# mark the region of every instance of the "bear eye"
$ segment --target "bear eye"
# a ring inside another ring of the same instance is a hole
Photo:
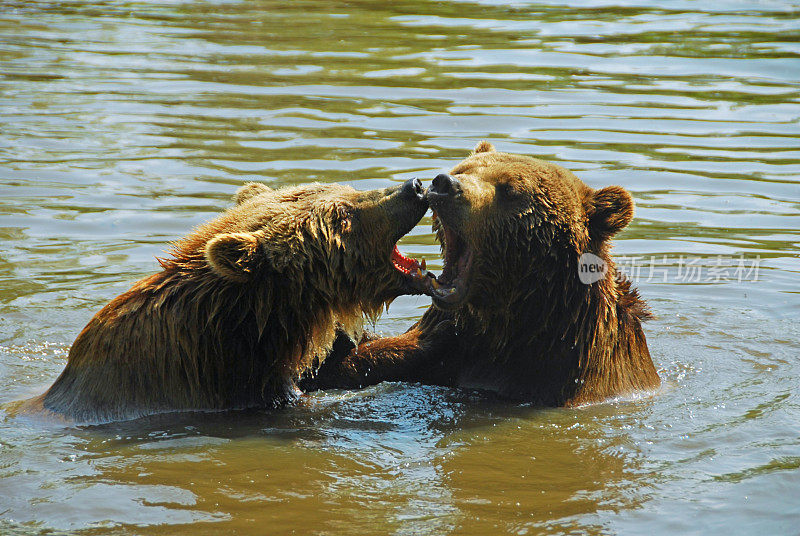
[[[496,191],[499,196],[506,198],[514,198],[519,196],[520,192],[514,188],[511,184],[507,183],[501,183],[496,185]]]
[[[350,233],[353,229],[353,225],[359,223],[357,214],[353,211],[348,211],[346,215],[340,220],[341,229],[342,233]]]
[[[357,215],[356,211],[349,205],[339,205],[334,210],[334,220],[338,225],[338,231],[343,234],[351,232],[354,221]]]

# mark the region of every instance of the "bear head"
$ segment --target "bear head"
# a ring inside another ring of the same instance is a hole
[[[440,309],[455,310],[467,306],[474,312],[503,309],[505,313],[515,314],[507,308],[523,301],[549,300],[563,308],[570,307],[574,298],[584,299],[592,289],[579,281],[579,261],[584,253],[592,253],[601,265],[602,278],[593,285],[602,292],[613,292],[615,270],[608,254],[608,240],[627,225],[633,217],[633,201],[629,193],[621,187],[611,186],[597,190],[590,188],[569,171],[557,165],[529,157],[499,152],[488,142],[481,142],[468,157],[447,173],[436,176],[426,195],[434,215],[434,228],[443,247],[444,266],[440,277],[429,280],[427,292]]]
[[[219,218],[201,227],[176,247],[177,257],[194,256],[223,284],[237,285],[248,284],[256,291],[258,283],[269,280],[288,292],[300,293],[312,288],[314,292],[299,299],[327,301],[339,310],[358,309],[371,314],[399,295],[423,291],[414,275],[418,271],[416,261],[401,256],[395,243],[413,228],[428,208],[420,181],[412,178],[399,186],[362,192],[341,184],[312,184],[275,190],[261,183],[247,183],[234,195],[235,205]]]

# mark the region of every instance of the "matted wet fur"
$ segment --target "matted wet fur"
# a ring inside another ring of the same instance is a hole
[[[496,152],[491,144],[483,142],[448,175],[437,176],[426,196],[435,215],[434,227],[443,246],[446,268],[430,290],[435,304],[402,336],[383,338],[365,337],[350,353],[342,352],[325,362],[315,377],[300,385],[306,389],[337,387],[353,388],[385,381],[412,381],[491,390],[507,398],[551,406],[574,406],[657,388],[661,383],[650,357],[641,322],[651,317],[648,309],[628,280],[620,277],[609,253],[609,239],[633,219],[633,199],[624,189],[615,185],[595,191],[561,166],[523,156]],[[586,252],[603,259],[608,269],[599,281],[586,285],[579,279],[579,257]]]
[[[72,345],[64,372],[42,396],[23,402],[14,413],[50,415],[82,424],[134,418],[153,413],[186,409],[205,410],[279,406],[296,395],[295,380],[308,365],[326,355],[333,344],[335,327],[352,335],[359,330],[363,315],[374,316],[396,296],[409,292],[407,279],[389,262],[396,241],[414,227],[427,208],[418,180],[397,187],[363,192],[337,184],[317,184],[273,190],[260,183],[247,183],[235,196],[236,205],[212,221],[201,226],[175,245],[171,257],[159,260],[163,270],[136,283],[130,290],[114,299],[93,317]]]

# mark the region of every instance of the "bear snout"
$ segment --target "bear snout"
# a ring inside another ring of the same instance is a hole
[[[416,178],[412,178],[404,182],[402,186],[400,191],[401,195],[412,198],[423,200],[424,196],[424,190],[422,184],[420,180]]]
[[[447,174],[439,174],[434,178],[432,183],[426,194],[428,201],[433,205],[456,197],[461,193],[462,189],[460,182],[456,179]]]

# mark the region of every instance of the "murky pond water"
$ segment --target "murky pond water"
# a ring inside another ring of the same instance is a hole
[[[614,402],[578,409],[543,409],[491,400],[480,393],[389,383],[366,390],[315,393],[285,411],[179,415],[100,427],[54,428],[10,418],[0,420],[0,533],[177,534],[798,534],[800,525],[800,195],[800,3],[764,0],[572,2],[272,1],[164,2],[1,2],[0,10],[0,404],[41,392],[63,369],[69,345],[94,312],[137,279],[156,270],[155,256],[189,229],[224,209],[237,185],[251,178],[279,185],[341,180],[360,188],[380,187],[416,176],[426,180],[460,160],[479,139],[490,139],[502,150],[539,156],[571,168],[591,186],[624,185],[637,200],[637,219],[618,239],[615,253],[659,316],[645,328],[665,388],[652,398]],[[425,298],[403,298],[376,325],[386,333],[402,331],[429,305]],[[404,250],[441,267],[427,218],[403,242]]]

